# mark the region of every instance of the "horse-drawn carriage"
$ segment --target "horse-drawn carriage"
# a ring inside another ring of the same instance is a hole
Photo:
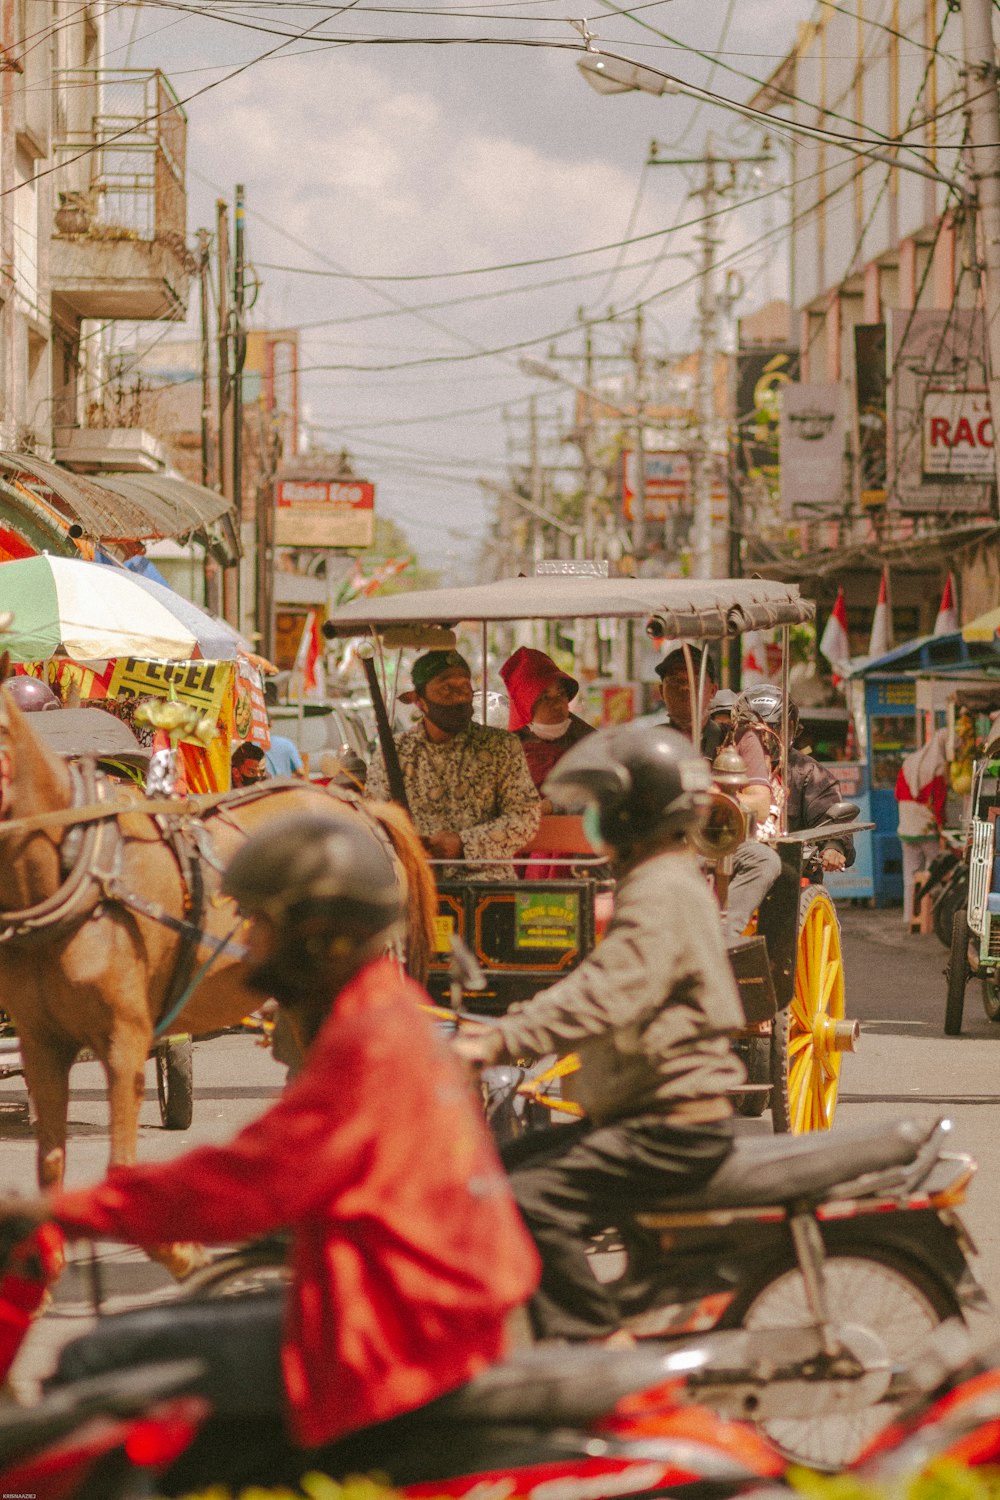
[[[346,605],[324,627],[329,635],[371,634],[375,659],[385,664],[386,652],[454,645],[459,625],[479,631],[483,664],[488,661],[490,627],[522,625],[526,621],[589,621],[622,621],[632,656],[635,630],[685,643],[695,724],[705,703],[707,654],[696,672],[690,644],[719,642],[751,630],[782,629],[785,715],[783,746],[789,743],[787,672],[789,627],[812,618],[813,608],[795,586],[760,580],[652,580],[568,575],[521,578],[477,587],[422,591]],[[859,1028],[846,1018],[839,926],[832,901],[821,886],[803,884],[803,846],[817,831],[804,835],[781,832],[774,841],[782,871],[758,913],[756,934],[734,945],[730,954],[748,1022],[734,1044],[747,1065],[748,1081],[736,1102],[743,1114],[759,1115],[770,1105],[775,1129],[796,1132],[830,1128],[836,1107],[842,1053],[854,1048]],[[486,976],[486,989],[463,996],[465,1008],[494,1015],[552,983],[579,963],[599,938],[602,907],[612,890],[607,868],[583,838],[579,819],[548,817],[535,840],[550,865],[559,865],[561,878],[549,880],[478,881],[473,861],[462,861],[461,879],[440,880],[437,945],[429,985],[437,998],[447,998],[450,937],[454,933],[472,950]],[[720,793],[714,845],[703,850],[723,880],[726,858],[743,836],[739,806]],[[487,685],[484,670],[481,718],[486,719]],[[368,668],[374,693],[379,687],[374,662]],[[388,716],[378,715],[387,732]]]

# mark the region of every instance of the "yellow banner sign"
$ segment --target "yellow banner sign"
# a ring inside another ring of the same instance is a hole
[[[236,665],[230,661],[220,662],[203,661],[179,663],[122,658],[117,663],[108,688],[108,697],[121,698],[171,697],[171,689],[178,700],[198,706],[207,715],[219,719],[223,714],[223,708],[233,691]]]

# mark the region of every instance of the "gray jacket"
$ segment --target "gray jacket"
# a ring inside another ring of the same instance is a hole
[[[614,913],[604,938],[574,972],[495,1022],[511,1056],[580,1053],[581,1070],[564,1080],[564,1093],[577,1099],[594,1123],[640,1114],[677,1112],[695,1118],[728,1090],[745,1081],[743,1066],[730,1049],[729,1036],[746,1022],[724,944],[718,908],[692,854],[680,851],[658,854],[630,871],[617,886]]]

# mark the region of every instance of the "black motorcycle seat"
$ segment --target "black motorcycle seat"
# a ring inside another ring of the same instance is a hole
[[[885,1176],[885,1190],[905,1184],[907,1173],[936,1129],[911,1120],[897,1120],[886,1125],[839,1128],[828,1133],[797,1136],[737,1138],[732,1152],[711,1178],[697,1191],[650,1202],[643,1212],[681,1212],[770,1205],[786,1205],[799,1200],[813,1200],[867,1179]]]

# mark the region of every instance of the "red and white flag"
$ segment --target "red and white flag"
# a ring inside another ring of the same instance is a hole
[[[318,685],[317,665],[322,653],[322,644],[318,622],[315,611],[310,610],[305,621],[293,669],[302,684],[302,692],[314,691]]]
[[[882,570],[878,598],[872,622],[868,654],[873,659],[883,656],[891,649],[891,640],[886,570]]]
[[[960,626],[953,588],[952,576],[949,571],[946,581],[933,632],[933,636],[941,636],[957,632]]]
[[[843,586],[838,589],[834,606],[826,623],[819,645],[819,650],[833,668],[833,680],[836,685],[842,680],[850,657],[846,610]]]
[[[766,649],[760,631],[747,631],[742,638],[743,650],[741,672],[741,680],[743,688],[759,685],[768,680]]]

